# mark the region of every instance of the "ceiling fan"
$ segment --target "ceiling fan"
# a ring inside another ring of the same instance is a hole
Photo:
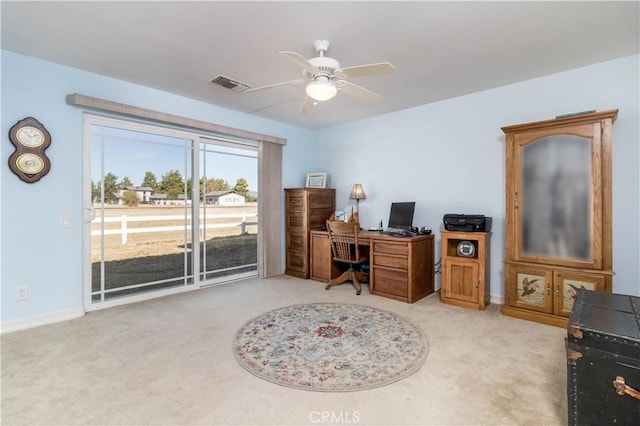
[[[347,78],[394,74],[395,68],[390,62],[385,62],[341,68],[338,61],[325,55],[331,42],[324,40],[318,40],[313,44],[318,56],[307,60],[298,53],[285,51],[278,52],[287,57],[303,69],[303,78],[247,89],[244,93],[248,93],[289,84],[296,85],[306,83],[306,97],[300,111],[304,113],[309,111],[317,102],[331,99],[340,91],[370,102],[377,102],[383,97],[377,93],[348,81]]]

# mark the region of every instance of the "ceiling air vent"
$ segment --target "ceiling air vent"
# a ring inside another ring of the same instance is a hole
[[[250,87],[248,84],[237,81],[232,79],[225,76],[220,75],[212,80],[211,83],[219,85],[223,87],[231,90],[235,92],[242,93]]]

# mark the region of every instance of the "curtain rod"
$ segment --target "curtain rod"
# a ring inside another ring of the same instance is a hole
[[[70,94],[66,96],[66,103],[70,105],[86,107],[135,117],[149,119],[181,126],[209,131],[225,135],[232,136],[258,141],[267,142],[284,145],[288,142],[286,139],[276,137],[252,132],[195,119],[185,117],[143,108],[79,94]]]

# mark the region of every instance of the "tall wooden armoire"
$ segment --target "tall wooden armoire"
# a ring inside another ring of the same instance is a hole
[[[618,110],[581,114],[550,120],[503,127],[506,138],[505,299],[503,314],[566,328],[577,290],[581,288],[611,292],[613,271],[612,258],[612,143],[611,132]]]

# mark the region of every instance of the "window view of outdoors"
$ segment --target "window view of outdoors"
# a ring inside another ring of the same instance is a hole
[[[216,145],[216,139],[201,143],[197,152],[192,140],[94,125],[92,129],[91,162],[91,194],[94,216],[91,225],[91,283],[92,303],[162,289],[221,281],[237,274],[257,273],[257,150],[224,144]],[[194,178],[192,164],[199,164],[199,177]],[[193,216],[197,205],[200,214]],[[194,266],[200,273],[194,277]]]
[[[200,187],[201,211],[200,238],[201,243],[200,256],[200,266],[201,280],[205,281],[235,274],[251,272],[257,273],[257,151],[217,145],[210,143],[200,143]],[[233,170],[229,174],[233,178],[225,179],[220,177],[220,170]]]

